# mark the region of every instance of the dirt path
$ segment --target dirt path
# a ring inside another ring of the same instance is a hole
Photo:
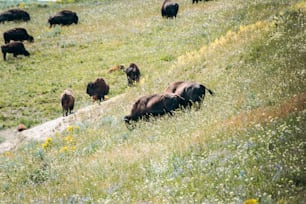
[[[62,117],[55,119],[21,132],[19,132],[14,129],[8,129],[0,131],[0,137],[4,139],[4,141],[0,143],[0,153],[12,150],[16,148],[21,144],[33,140],[43,141],[48,137],[53,137],[57,133],[64,131],[67,127],[75,124],[79,122],[83,122],[85,120],[94,120],[100,117],[104,114],[106,108],[111,104],[116,102],[120,98],[125,95],[119,95],[101,103],[102,104],[95,104],[78,110],[73,114],[66,117]]]

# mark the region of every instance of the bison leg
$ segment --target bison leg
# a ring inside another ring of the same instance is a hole
[[[6,52],[3,52],[3,59],[6,60]]]

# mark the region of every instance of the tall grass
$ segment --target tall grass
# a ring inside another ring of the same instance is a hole
[[[265,1],[212,1],[193,5],[189,2],[180,1],[182,6],[178,18],[171,21],[159,18],[159,2],[155,1],[106,1],[96,5],[77,3],[68,5],[86,17],[79,25],[45,30],[34,44],[28,44],[34,53],[30,58],[9,60],[0,64],[3,68],[4,85],[20,91],[9,91],[10,95],[1,89],[7,100],[1,101],[1,113],[17,112],[20,102],[24,103],[24,109],[33,115],[23,120],[38,118],[32,125],[59,115],[57,98],[63,86],[69,86],[74,89],[78,98],[78,108],[92,104],[83,91],[87,81],[101,74],[110,82],[111,88],[110,98],[121,93],[127,93],[106,107],[102,117],[95,120],[85,119],[41,143],[36,141],[23,144],[19,149],[1,154],[0,187],[0,198],[5,202],[32,202],[65,203],[70,202],[127,203],[242,203],[249,199],[255,199],[261,203],[301,203],[305,201],[305,64],[305,3],[296,1],[285,2]],[[122,122],[122,117],[129,112],[133,102],[141,95],[163,91],[170,82],[181,79],[200,81],[215,92],[215,96],[206,96],[202,109],[177,111],[175,115],[154,119],[149,122],[140,121],[135,129],[129,131]],[[107,74],[108,67],[115,64],[127,64],[131,61],[138,63],[142,72],[142,83],[129,89],[125,77],[122,73]],[[10,123],[5,117],[5,127],[11,127],[18,119],[12,118]],[[57,10],[64,5],[49,5],[48,12]],[[38,15],[44,16],[37,7],[28,7]],[[150,5],[145,11],[140,9],[146,2]],[[33,109],[27,108],[36,103],[41,104]],[[43,72],[44,80],[34,80],[34,76],[40,79]],[[14,107],[6,101],[16,101]],[[47,107],[46,114],[39,113]],[[16,99],[19,93],[23,100]],[[84,4],[89,7],[82,10]],[[29,81],[26,87],[24,81]]]

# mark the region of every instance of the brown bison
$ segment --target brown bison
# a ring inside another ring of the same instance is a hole
[[[135,63],[131,63],[128,68],[125,69],[125,72],[127,76],[128,81],[128,85],[131,86],[136,82],[139,82],[140,78],[140,71],[138,67]]]
[[[69,89],[67,89],[61,94],[60,101],[61,99],[62,111],[63,116],[68,116],[68,114],[71,114],[74,107],[75,99],[75,98],[71,90]]]
[[[78,24],[78,19],[79,21],[77,14],[75,12],[68,10],[63,10],[52,16],[48,19],[48,23],[50,24],[50,27],[57,24],[60,25],[69,25],[74,24],[72,23]]]
[[[8,53],[12,53],[14,57],[18,57],[16,56],[19,55],[29,56],[30,54],[25,48],[23,43],[21,42],[12,42],[1,46],[1,48],[3,55],[3,59],[6,60],[6,54]]]
[[[106,96],[109,92],[109,86],[105,81],[103,78],[97,78],[94,82],[90,82],[88,83],[86,93],[93,98],[94,101],[97,100],[101,101],[101,99],[105,100],[105,94]]]
[[[179,108],[182,98],[179,96],[175,94],[170,93],[166,93],[164,94],[154,94],[140,97],[134,104],[131,111],[131,114],[124,117],[124,120],[127,125],[130,124],[130,121],[137,121],[140,119],[149,119],[150,116],[156,116],[163,115],[167,113],[173,114],[171,113],[178,108]]]
[[[11,40],[16,41],[22,41],[26,40],[33,43],[34,39],[31,35],[29,35],[26,29],[22,28],[13,28],[3,33],[4,41],[5,43],[9,43]]]
[[[208,89],[203,85],[195,82],[185,81],[180,81],[170,84],[170,86],[164,91],[167,93],[173,93],[178,95],[184,99],[184,100],[181,101],[181,105],[184,107],[191,107],[193,103],[197,103],[198,104],[198,108],[200,108],[201,104],[201,103],[204,99],[206,90],[212,95],[215,94],[209,89]]]
[[[21,9],[10,9],[1,13],[0,14],[0,23],[4,23],[6,21],[19,21],[17,20],[24,21],[29,21],[30,19],[30,14],[25,11]]]
[[[171,18],[175,17],[176,18],[179,8],[179,7],[178,3],[174,2],[173,2],[170,0],[164,0],[164,1],[161,8],[161,13],[162,17]]]

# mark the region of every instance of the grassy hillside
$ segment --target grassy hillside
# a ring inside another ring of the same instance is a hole
[[[104,77],[110,85],[110,98],[125,92],[98,120],[85,119],[42,143],[33,141],[14,151],[6,152],[0,156],[0,200],[11,203],[35,202],[54,203],[80,202],[111,203],[242,203],[249,199],[257,199],[252,203],[302,203],[306,201],[305,192],[306,175],[305,168],[305,102],[306,94],[305,70],[306,64],[305,21],[306,5],[303,1],[237,0],[229,1],[223,0],[204,2],[192,6],[191,1],[179,0],[180,10],[177,20],[167,20],[160,17],[160,1],[133,0],[127,1],[78,2],[69,4],[23,5],[31,14],[32,22],[16,24],[28,29],[35,39],[34,43],[25,43],[32,55],[28,58],[20,57],[16,60],[10,55],[7,61],[0,61],[1,77],[0,94],[1,128],[13,127],[21,122],[31,126],[60,116],[59,94],[67,87],[71,87],[77,98],[76,110],[93,103],[85,93],[86,84],[99,76]],[[148,122],[140,122],[134,130],[128,130],[122,122],[123,115],[128,114],[133,103],[139,96],[163,91],[168,84],[177,80],[193,80],[203,83],[215,92],[216,96],[207,96],[201,109],[177,111],[174,116],[167,116]],[[48,16],[63,8],[75,10],[80,17],[80,24],[67,27],[48,28],[46,23]],[[122,72],[107,73],[109,68],[117,64],[129,65],[130,61],[138,64],[142,73],[142,81],[136,86],[128,89],[126,78]],[[0,27],[1,33],[17,23],[7,23]]]

